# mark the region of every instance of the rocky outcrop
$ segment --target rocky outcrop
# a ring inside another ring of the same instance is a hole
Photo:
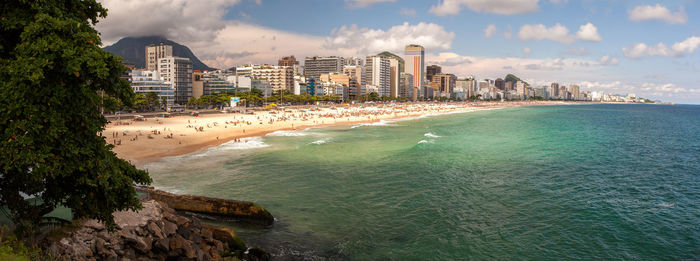
[[[143,203],[143,209],[137,212],[131,211],[114,212],[114,219],[117,226],[116,231],[109,232],[102,223],[92,220],[85,221],[79,226],[71,231],[65,233],[61,239],[47,242],[47,248],[62,260],[222,260],[238,258],[246,260],[265,260],[270,258],[265,254],[260,254],[255,251],[248,251],[244,243],[230,229],[211,226],[203,224],[195,217],[187,218],[176,214],[174,210],[155,201],[151,200]]]
[[[147,193],[149,199],[155,200],[166,204],[170,207],[182,211],[187,211],[212,215],[219,216],[229,217],[248,222],[256,223],[268,226],[274,224],[274,217],[266,210],[262,206],[256,205],[252,202],[220,199],[201,196],[189,195],[179,195],[166,192],[149,187],[150,188],[139,188],[139,190]]]

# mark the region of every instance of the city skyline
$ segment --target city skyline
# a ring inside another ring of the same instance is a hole
[[[282,1],[218,1],[214,3],[197,3],[182,1],[171,3],[143,2],[117,5],[110,1],[101,1],[110,11],[110,16],[98,24],[105,46],[127,36],[162,35],[188,46],[208,65],[221,68],[248,63],[274,63],[281,57],[292,55],[300,58],[317,55],[358,56],[374,55],[384,50],[400,54],[406,44],[419,44],[425,46],[425,65],[439,64],[444,71],[462,77],[475,74],[480,79],[495,79],[510,73],[520,76],[534,86],[548,85],[552,82],[578,85],[583,89],[623,94],[631,92],[643,97],[680,103],[700,103],[700,91],[697,86],[695,51],[700,43],[692,10],[698,10],[697,3],[681,1],[654,2],[630,1],[597,3],[588,1],[490,1],[486,3],[475,1],[344,1],[325,2],[307,1],[293,3]],[[155,13],[137,21],[124,19],[144,10]]]

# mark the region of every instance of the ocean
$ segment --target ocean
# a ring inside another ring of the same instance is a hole
[[[147,165],[155,186],[166,191],[257,202],[270,211],[278,219],[272,227],[264,228],[241,224],[220,223],[231,227],[251,246],[261,246],[279,260],[488,260],[521,259],[548,260],[579,259],[671,260],[700,259],[700,105],[597,105],[534,106],[442,115],[351,126],[342,126],[278,132],[237,143],[232,142],[188,155],[165,158]]]

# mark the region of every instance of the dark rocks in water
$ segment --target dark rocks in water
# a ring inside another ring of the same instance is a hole
[[[149,187],[150,188],[138,188],[139,190],[147,192],[149,199],[155,200],[166,204],[170,207],[180,211],[188,211],[226,217],[232,217],[247,222],[261,224],[267,226],[274,224],[274,217],[266,210],[262,206],[256,205],[252,202],[220,199],[201,196],[189,195],[179,195],[166,192]],[[178,226],[182,226],[182,220],[175,217],[167,217],[165,218],[177,224]]]
[[[83,221],[81,225],[70,231],[64,232],[64,238],[49,240],[43,245],[51,252],[57,256],[59,260],[230,260],[234,259],[251,260],[269,260],[269,254],[256,250],[245,253],[246,247],[242,240],[230,229],[201,224],[199,220],[195,218],[191,219],[177,215],[174,210],[156,201],[152,200],[142,203],[144,208],[138,212],[130,211],[114,212],[114,217],[117,227],[116,231],[108,232],[102,224],[94,220]]]

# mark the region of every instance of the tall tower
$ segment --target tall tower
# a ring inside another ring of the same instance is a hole
[[[424,47],[417,45],[412,44],[406,46],[404,56],[405,54],[405,68],[404,72],[413,75],[413,87],[420,89],[423,84],[425,72],[424,60],[425,52]]]
[[[170,45],[160,44],[158,45],[151,45],[146,47],[145,53],[146,55],[145,60],[146,70],[155,71],[159,69],[158,64],[159,60],[166,57],[173,56],[173,47]]]

